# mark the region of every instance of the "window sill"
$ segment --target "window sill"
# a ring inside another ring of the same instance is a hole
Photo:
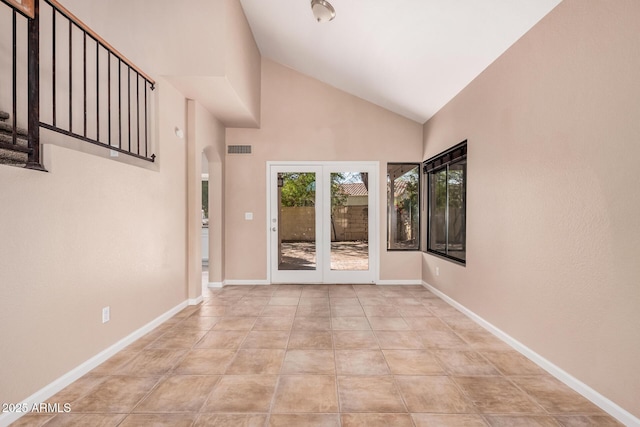
[[[442,253],[430,250],[426,250],[424,253],[449,261],[453,263],[461,266],[466,267],[466,260],[461,260],[457,258],[452,257]]]

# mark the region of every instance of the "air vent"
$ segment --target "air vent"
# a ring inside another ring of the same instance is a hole
[[[252,150],[252,146],[250,145],[229,145],[228,148],[228,154],[251,154]]]

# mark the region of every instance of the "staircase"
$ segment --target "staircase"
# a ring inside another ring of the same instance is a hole
[[[0,164],[22,167],[26,166],[28,155],[27,130],[21,128],[17,128],[17,142],[14,146],[13,142],[13,124],[9,121],[10,115],[4,111],[0,111]]]

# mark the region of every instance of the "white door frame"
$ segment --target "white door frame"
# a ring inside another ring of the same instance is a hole
[[[322,178],[322,167],[315,165],[305,165],[297,164],[285,165],[268,165],[267,192],[268,207],[267,212],[268,230],[268,264],[270,268],[269,279],[272,282],[283,283],[318,283],[322,282],[323,251],[320,250],[320,242],[322,238],[323,222],[323,216],[319,209],[322,205],[323,185]],[[277,201],[278,193],[277,177],[279,173],[286,173],[288,172],[315,173],[316,178],[315,183],[316,188],[315,201],[315,236],[316,270],[278,270],[279,260],[279,235],[280,221],[276,219],[278,215],[279,206]]]
[[[268,161],[266,170],[267,212],[267,270],[268,280],[272,283],[376,283],[379,278],[379,242],[380,236],[379,213],[380,204],[379,195],[379,162],[354,162],[342,161],[338,162],[316,161]],[[330,206],[330,186],[325,186],[323,182],[319,182],[321,176],[329,176],[331,172],[357,171],[369,173],[368,186],[369,200],[368,221],[369,239],[368,243],[369,251],[369,269],[365,271],[344,271],[330,270],[330,209],[324,209],[316,215],[316,246],[317,274],[312,274],[313,271],[275,271],[277,263],[271,258],[277,256],[278,250],[277,233],[272,231],[272,227],[280,225],[272,222],[273,218],[277,217],[277,206],[273,206],[273,192],[277,192],[277,174],[276,170],[303,172],[317,172],[316,189],[316,207]]]

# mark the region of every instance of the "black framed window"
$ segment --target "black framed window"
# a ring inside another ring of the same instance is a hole
[[[426,251],[452,260],[464,264],[466,263],[466,199],[467,177],[467,140],[461,143],[423,163],[423,171],[427,176],[427,238]]]
[[[420,250],[420,196],[421,192],[420,163],[388,163],[387,168],[387,250]]]

